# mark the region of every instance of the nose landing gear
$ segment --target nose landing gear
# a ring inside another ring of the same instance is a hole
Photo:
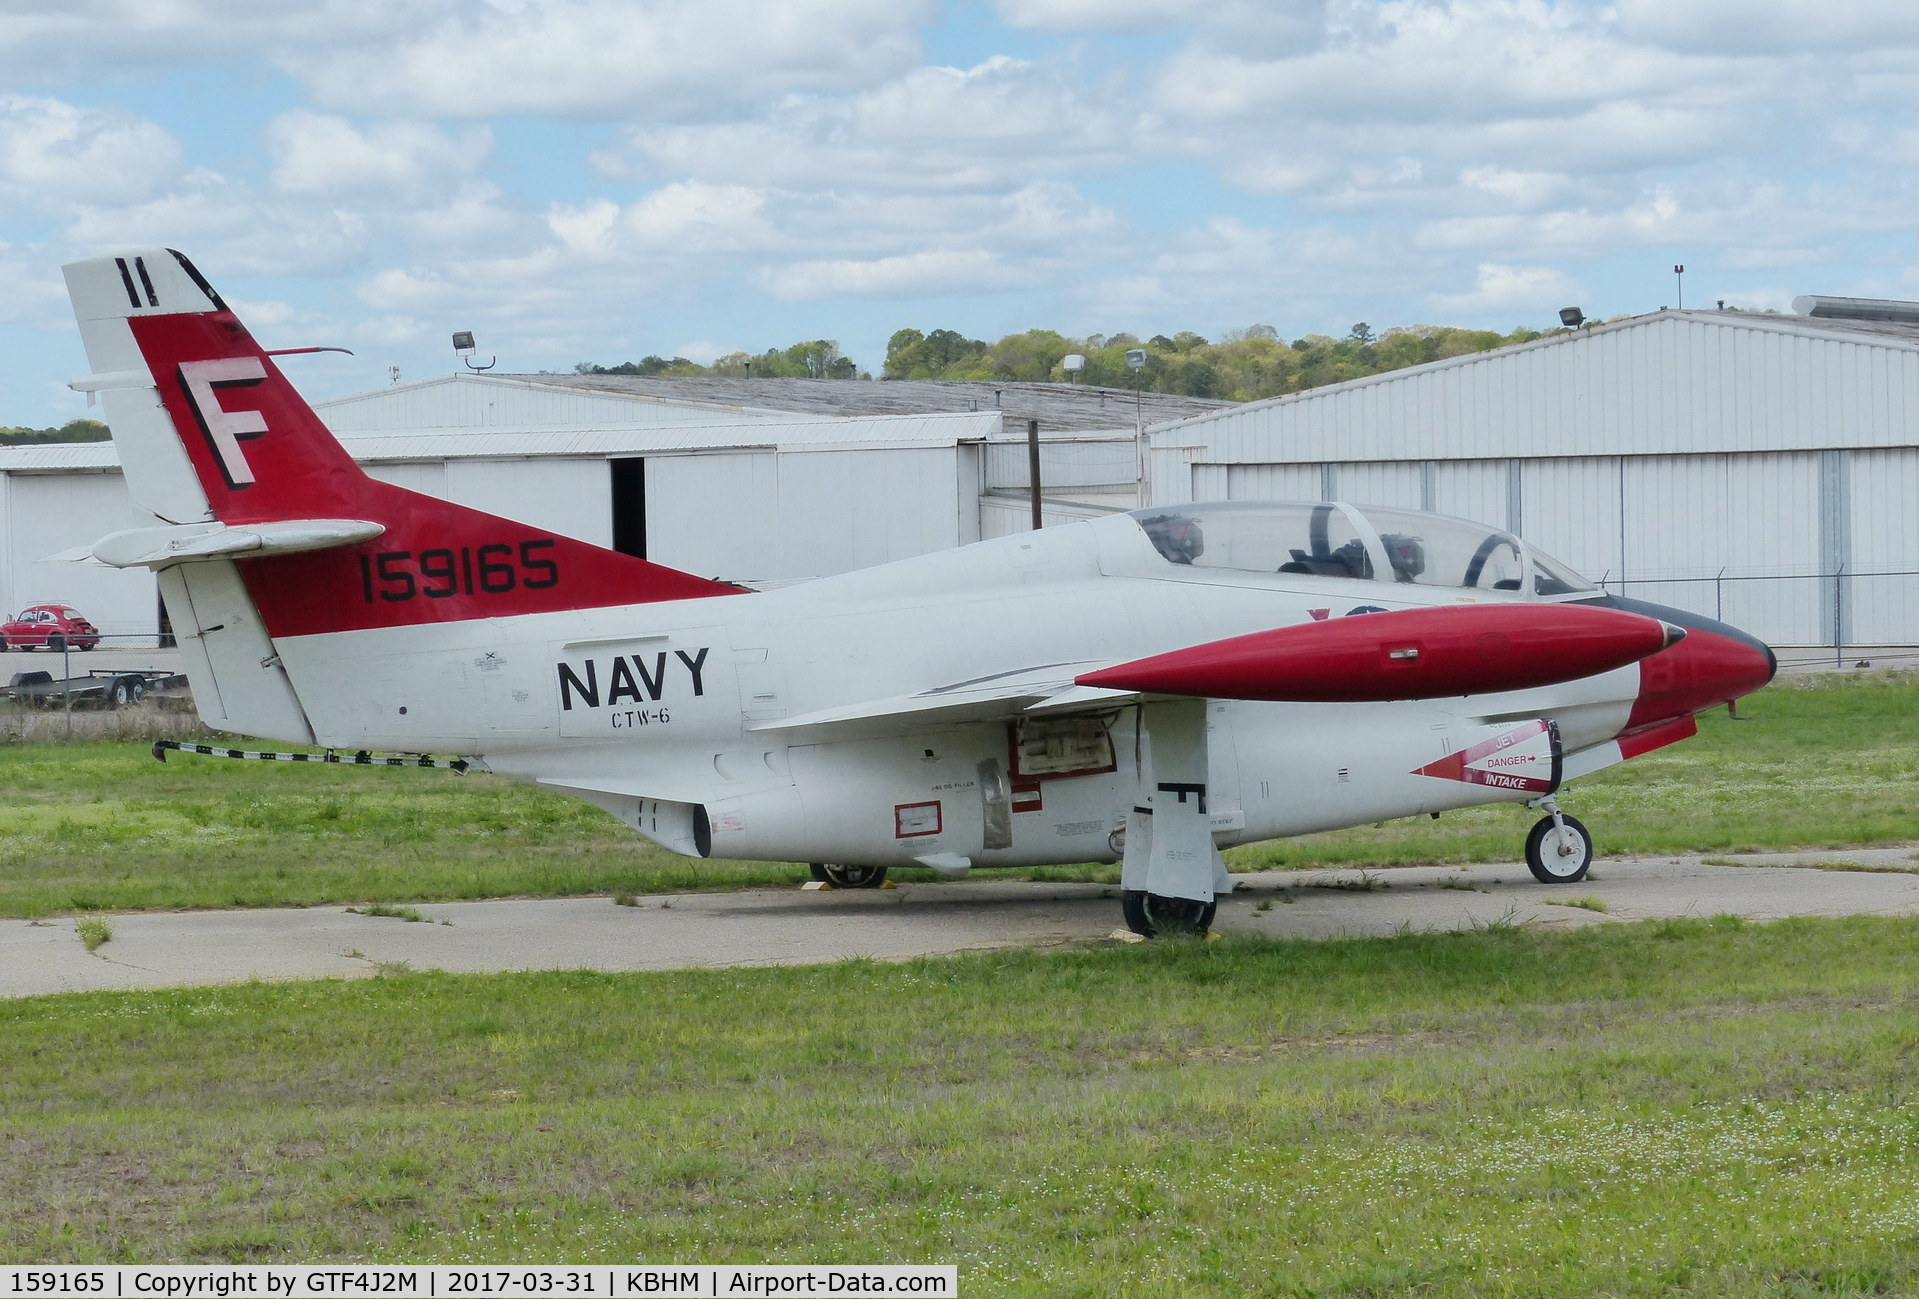
[[[1586,827],[1575,818],[1560,811],[1554,799],[1549,796],[1529,805],[1544,809],[1549,814],[1533,826],[1525,845],[1527,865],[1536,879],[1543,883],[1573,883],[1584,879],[1590,867],[1594,853],[1592,837]]]

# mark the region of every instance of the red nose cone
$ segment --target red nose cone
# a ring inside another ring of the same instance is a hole
[[[1763,647],[1695,627],[1682,642],[1640,661],[1641,688],[1628,723],[1628,729],[1694,714],[1737,699],[1767,684],[1776,670],[1776,660]]]

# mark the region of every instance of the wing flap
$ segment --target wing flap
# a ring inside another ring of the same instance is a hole
[[[762,722],[751,728],[757,732],[778,732],[823,727],[897,723],[901,726],[1009,719],[1025,713],[1050,714],[1114,706],[1139,698],[1136,692],[1076,685],[1073,677],[1101,666],[1097,663],[1080,662],[1044,665],[956,683],[916,693],[855,702]]]

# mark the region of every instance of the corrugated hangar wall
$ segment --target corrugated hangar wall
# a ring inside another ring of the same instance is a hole
[[[1261,404],[1153,429],[1150,472],[1154,501],[1329,498],[1432,510],[1504,525],[1614,591],[1716,615],[1783,645],[1919,643],[1919,452],[1919,335],[1878,337],[1793,318],[1673,312]]]
[[[753,582],[784,582],[837,573],[965,544],[980,537],[980,446],[955,438],[946,442],[691,448],[589,454],[432,456],[411,449],[401,458],[364,461],[372,477],[603,546],[615,544],[615,464],[638,461],[645,463],[637,535],[648,559],[701,575]],[[142,569],[116,570],[91,562],[46,562],[64,551],[79,557],[107,533],[154,524],[130,499],[111,444],[11,449],[0,460],[0,620],[38,601],[73,604],[102,628],[112,645],[152,642],[160,619],[153,576]],[[348,448],[364,452],[370,443],[362,438]],[[968,423],[997,423],[988,415]]]

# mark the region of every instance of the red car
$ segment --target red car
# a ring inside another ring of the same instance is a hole
[[[86,651],[94,649],[100,641],[100,631],[73,608],[55,604],[31,606],[11,620],[0,625],[0,650],[44,648],[56,650],[69,648]]]

